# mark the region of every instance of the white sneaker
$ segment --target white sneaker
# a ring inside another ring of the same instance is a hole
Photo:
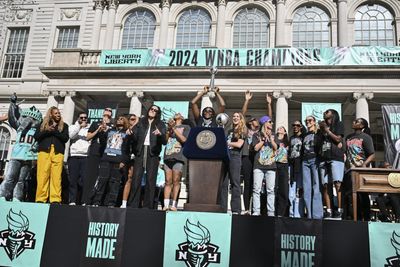
[[[126,204],[123,204],[119,207],[122,208],[126,208]]]
[[[76,205],[76,203],[75,202],[71,202],[71,203],[68,204],[72,206]]]

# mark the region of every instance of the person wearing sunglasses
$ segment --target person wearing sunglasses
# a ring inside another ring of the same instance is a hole
[[[261,129],[257,134],[253,135],[252,148],[255,152],[253,172],[253,177],[254,181],[253,186],[253,215],[258,216],[261,214],[260,209],[260,195],[264,178],[266,182],[267,204],[267,216],[275,216],[275,189],[276,169],[275,154],[278,147],[275,140],[275,135],[272,130],[273,128],[273,122],[269,116],[264,116],[260,119]]]
[[[131,188],[132,181],[134,170],[134,164],[135,154],[131,153],[129,162],[128,162],[127,166],[128,174],[127,179],[124,186],[122,199],[122,203],[121,208],[126,208],[129,195]],[[134,128],[137,124],[139,122],[139,118],[134,114],[130,114],[129,117],[129,127],[126,132],[129,136],[133,134]]]
[[[106,107],[103,112],[102,120],[91,123],[87,134],[86,139],[91,142],[88,152],[88,156],[86,164],[86,172],[85,179],[83,187],[82,200],[83,205],[89,204],[88,205],[92,204],[93,194],[93,189],[98,176],[100,160],[103,154],[105,147],[104,145],[107,138],[107,134],[106,133],[109,128],[113,127],[112,118],[113,111],[110,107]]]
[[[80,112],[77,121],[69,127],[70,147],[68,162],[69,198],[69,205],[76,205],[78,202],[78,191],[82,190],[83,187],[86,168],[87,155],[90,143],[86,138],[89,128],[87,112]]]
[[[156,180],[159,167],[159,156],[161,152],[162,146],[167,144],[166,133],[166,128],[164,123],[161,119],[161,111],[160,107],[156,105],[152,105],[148,110],[145,116],[141,119],[133,130],[132,139],[132,150],[135,155],[134,174],[132,181],[131,191],[128,201],[128,206],[135,208],[139,207],[141,196],[141,182],[144,171],[146,171],[146,180],[143,207],[145,208],[154,209],[154,198],[156,187]]]
[[[164,191],[164,210],[176,211],[177,209],[178,194],[180,189],[180,185],[182,174],[183,168],[186,160],[183,154],[183,146],[187,139],[190,129],[189,125],[182,125],[184,118],[180,113],[176,113],[173,118],[169,120],[168,125],[168,129],[166,134],[167,144],[165,148],[164,157],[165,184]]]
[[[317,132],[318,128],[315,117],[311,116],[306,116],[305,123],[307,127],[307,132],[303,138],[302,151],[302,162],[303,182],[303,186],[304,200],[306,208],[307,214],[307,218],[312,219],[323,219],[323,210],[322,197],[318,172],[317,151],[318,153],[318,137]]]
[[[301,152],[303,140],[306,130],[305,128],[299,120],[295,120],[292,124],[292,129],[293,133],[289,140],[289,149],[288,153],[289,171],[290,184],[289,189],[289,203],[290,201],[289,216],[291,217],[298,218],[303,217],[304,204],[303,199],[302,193],[303,189],[302,174],[302,169],[301,165],[302,163]]]
[[[327,208],[324,214],[324,218],[342,219],[343,210],[342,207],[342,201],[341,184],[343,180],[344,172],[344,157],[345,157],[343,141],[344,133],[344,127],[336,110],[332,109],[329,109],[324,112],[324,120],[319,122],[319,129],[318,134],[320,135],[321,147],[319,150],[319,157],[321,160],[319,164],[319,170],[323,188],[323,198]],[[329,182],[333,182],[337,195],[337,210],[332,210],[332,200],[329,193],[328,186]]]
[[[115,127],[110,127],[105,131],[106,139],[101,139],[101,145],[105,147],[103,155],[102,155],[99,167],[99,174],[93,190],[93,199],[92,203],[94,206],[98,206],[102,205],[110,207],[115,207],[117,203],[117,199],[119,194],[121,182],[126,176],[126,166],[129,160],[130,150],[130,141],[126,132],[129,126],[128,121],[124,116],[119,116],[116,121]]]
[[[198,92],[198,94],[193,98],[191,102],[192,104],[192,111],[194,116],[195,122],[195,124],[199,127],[218,127],[218,126],[215,120],[216,116],[215,110],[211,107],[205,107],[200,114],[200,110],[198,105],[197,102],[204,96],[208,93],[210,89],[209,86],[204,86],[203,90]],[[220,91],[219,87],[215,87],[215,95],[216,95],[219,102],[219,113],[223,113],[225,110],[225,102],[221,95],[219,91]]]
[[[353,121],[352,125],[353,133],[348,135],[345,140],[346,148],[346,165],[347,169],[354,168],[370,167],[375,158],[375,152],[369,126],[368,121],[363,118],[358,118]],[[358,195],[361,209],[358,218],[363,219],[366,221],[370,221],[370,199],[368,193],[360,193]],[[351,178],[349,172],[347,172],[349,176],[345,179],[349,182]]]

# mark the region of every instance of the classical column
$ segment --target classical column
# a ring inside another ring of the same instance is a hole
[[[115,22],[116,10],[118,6],[119,2],[118,0],[109,0],[107,1],[108,5],[108,14],[106,30],[106,34],[105,38],[104,49],[112,49],[113,47],[114,30]]]
[[[102,16],[104,8],[104,0],[94,0],[95,3],[93,8],[95,9],[95,15],[93,29],[93,33],[91,43],[91,49],[99,49],[99,43],[101,27]]]
[[[374,96],[372,92],[355,92],[354,94],[353,92],[353,97],[356,101],[357,99],[356,106],[356,118],[363,118],[369,122],[369,108],[368,101],[366,100],[371,100],[373,97]]]
[[[343,47],[348,46],[347,35],[347,11],[348,7],[347,6],[347,1],[349,0],[338,0],[338,46]]]
[[[284,126],[287,131],[288,129],[288,104],[287,99],[289,99],[292,97],[292,93],[289,91],[274,91],[273,93],[273,97],[277,99],[276,103],[275,118],[275,130],[279,127]]]
[[[62,97],[65,93],[63,112],[62,113],[63,120],[69,125],[73,124],[74,113],[75,109],[75,103],[72,98],[73,97],[76,95],[75,91],[68,91],[63,94],[61,94]]]
[[[73,97],[75,96],[75,91],[68,91],[66,92],[60,92],[60,96],[65,98],[64,99],[64,104],[62,114],[63,121],[69,125],[70,126],[74,123],[73,120],[75,107],[75,103],[72,98]],[[64,158],[65,163],[68,159],[69,153],[70,142],[68,141],[65,147]]]
[[[285,0],[277,0],[276,3],[276,20],[275,39],[275,47],[283,46],[287,45],[285,42],[285,32],[284,28],[285,12]]]
[[[127,97],[131,98],[130,106],[129,110],[129,114],[134,114],[138,117],[141,117],[142,105],[142,104],[139,98],[142,98],[143,96],[143,92],[141,91],[127,91],[126,93]]]
[[[55,97],[58,95],[58,92],[50,91],[44,91],[43,94],[48,97],[47,102],[47,109],[48,109],[53,106],[58,107],[58,102]]]
[[[165,49],[166,47],[167,49],[168,35],[169,16],[170,6],[170,0],[162,0],[161,5],[162,9],[162,13],[160,27],[160,31],[159,48]]]
[[[224,0],[218,0],[218,5],[217,22],[216,41],[216,46],[219,48],[224,48],[225,30],[225,19],[226,1]]]

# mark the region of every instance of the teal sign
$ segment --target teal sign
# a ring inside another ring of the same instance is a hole
[[[400,261],[399,257],[400,253],[400,225],[391,223],[381,223],[369,222],[369,239],[370,255],[371,267],[379,267],[383,266],[387,267],[394,266],[400,266]]]
[[[164,257],[163,266],[174,267],[219,267],[229,266],[231,233],[231,227],[232,217],[228,214],[205,213],[195,212],[168,212],[166,218],[164,252]]]
[[[400,47],[380,47],[343,47],[321,48],[268,48],[246,49],[185,49],[144,49],[122,50],[103,50],[101,54],[100,63],[100,67],[209,67],[213,66],[224,67],[260,67],[293,66],[322,66],[345,65],[400,65]]]
[[[41,204],[17,202],[0,202],[0,266],[40,266],[40,263],[46,228],[49,209],[49,204]]]
[[[333,109],[337,111],[341,121],[341,104],[339,103],[302,103],[302,117],[301,121],[304,122],[307,116],[312,116],[316,118],[316,121],[319,121],[324,120],[323,115],[324,112],[329,109]]]

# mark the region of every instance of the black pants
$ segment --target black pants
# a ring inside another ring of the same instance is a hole
[[[143,203],[144,208],[155,209],[154,200],[154,196],[156,187],[156,183],[157,175],[159,167],[159,156],[150,156],[150,151],[147,152],[146,169],[143,167],[144,160],[143,156],[135,158],[134,175],[132,179],[132,184],[129,198],[128,202],[128,206],[135,208],[139,207],[141,195],[141,186],[142,176],[146,170],[146,182]]]
[[[83,185],[82,202],[84,204],[92,204],[93,194],[94,190],[94,186],[98,177],[99,172],[100,156],[94,155],[88,155],[87,161],[86,164],[86,168],[85,177]]]
[[[124,169],[119,167],[120,163],[116,163],[107,161],[101,161],[99,168],[99,174],[98,178],[94,187],[93,205],[101,205],[102,200],[104,197],[104,206],[115,206],[119,192],[122,178],[125,174]]]
[[[68,160],[68,164],[69,178],[68,176],[69,184],[69,203],[78,203],[78,197],[77,199],[78,191],[79,190],[81,190],[83,186],[83,180],[85,175],[86,169],[86,162],[87,158],[85,157],[70,157]]]
[[[232,212],[240,214],[241,210],[241,201],[240,180],[241,158],[240,153],[236,152],[232,153],[232,151],[230,155],[230,160],[229,164],[226,169],[226,175],[225,175],[221,190],[221,196],[220,203],[226,213],[227,209],[228,192],[229,182],[231,185],[231,210]]]
[[[250,202],[252,194],[253,186],[253,164],[252,159],[248,156],[242,156],[242,170],[244,185],[243,195],[244,207],[246,211],[250,211]]]
[[[277,165],[276,178],[275,185],[276,183],[276,215],[281,216],[288,216],[289,206],[290,206],[289,197],[289,181],[288,164],[286,163],[281,163],[277,162],[276,165]]]

